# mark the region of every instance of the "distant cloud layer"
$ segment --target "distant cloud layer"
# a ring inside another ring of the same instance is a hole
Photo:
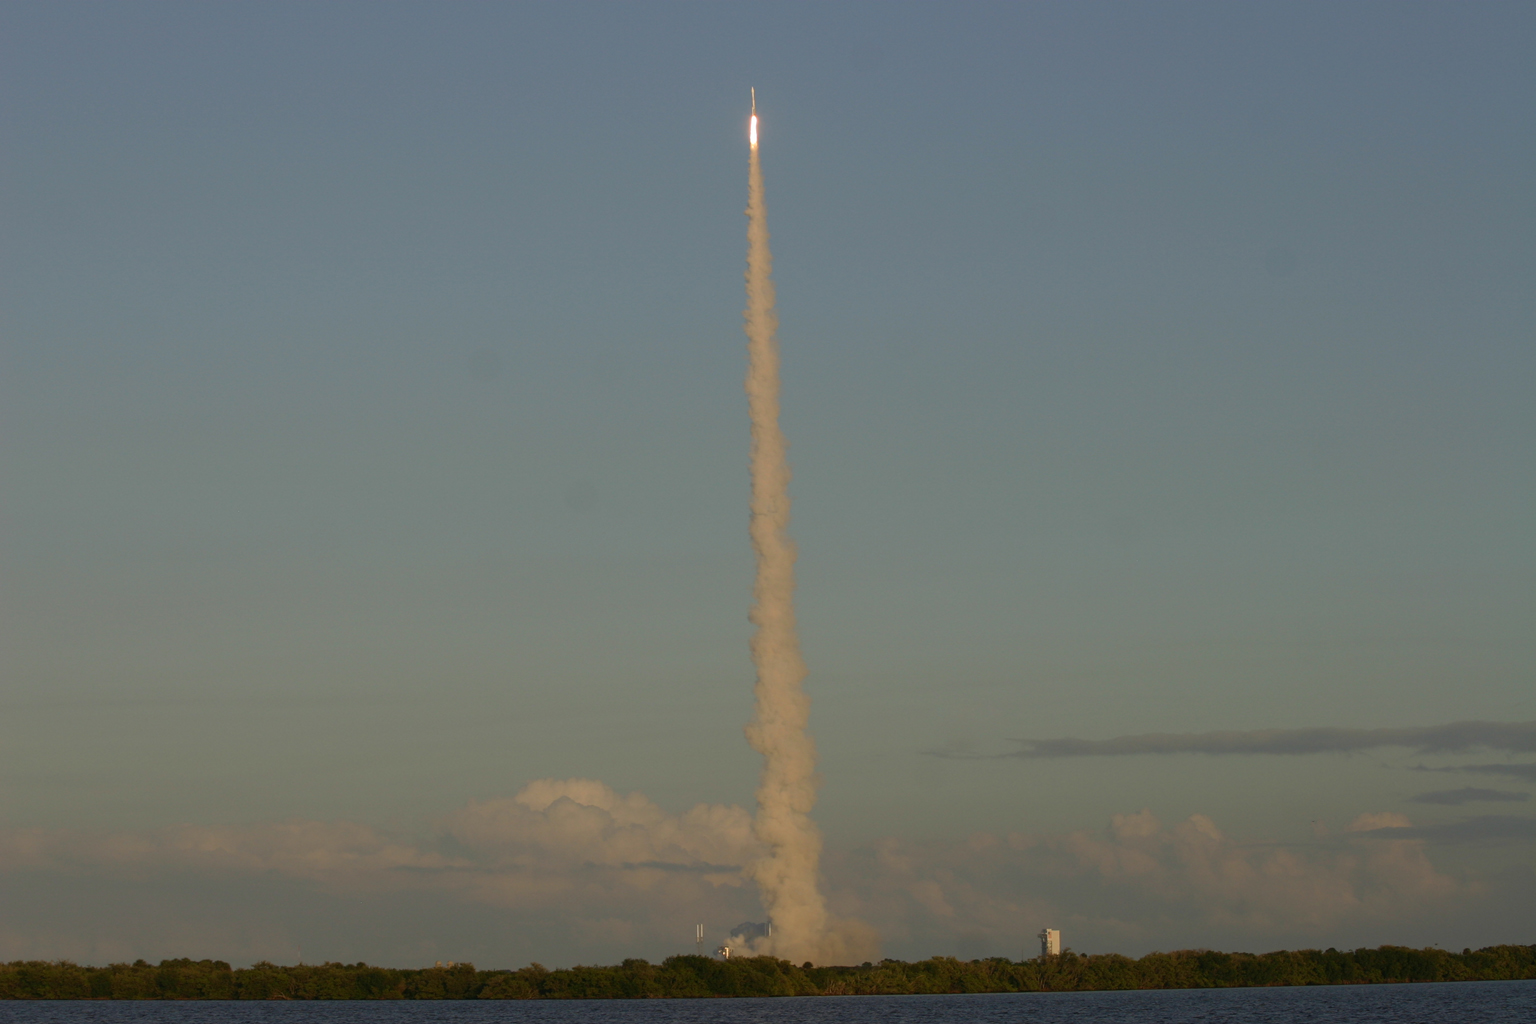
[[[1536,782],[1536,763],[1516,763],[1514,764],[1482,764],[1439,767],[1430,767],[1422,765],[1415,766],[1413,770],[1427,772],[1473,773],[1498,776],[1532,782]]]
[[[304,925],[253,924],[275,893],[306,893],[327,901],[332,919],[364,915],[408,936],[424,927],[409,908],[427,902],[442,909],[440,930],[463,951],[467,915],[501,922],[479,956],[487,965],[511,965],[513,955],[556,963],[667,955],[702,922],[722,939],[726,929],[760,914],[748,871],[763,852],[741,807],[705,804],[671,815],[638,792],[622,796],[598,781],[543,779],[510,797],[473,802],[445,817],[433,834],[404,839],[355,822],[290,821],[234,827],[186,825],[152,831],[108,833],[31,829],[0,831],[0,888],[57,894],[37,901],[32,920],[12,913],[0,928],[0,956],[130,959],[139,955],[292,956]],[[1428,941],[1456,921],[1461,943],[1496,940],[1484,919],[1531,910],[1532,879],[1490,881],[1441,871],[1428,856],[1435,844],[1536,840],[1536,819],[1487,816],[1420,828],[1398,811],[1362,811],[1339,833],[1293,842],[1238,842],[1202,813],[1169,825],[1146,810],[1115,816],[1107,827],[1060,834],[978,833],[956,843],[889,838],[856,849],[830,849],[825,867],[832,910],[878,927],[887,955],[1023,956],[1034,930],[1061,926],[1076,949],[1138,951],[1203,945],[1237,947]],[[197,894],[211,886],[231,902],[215,915],[231,936],[207,938],[209,910],[194,894],[161,929],[160,945],[145,948],[143,912],[113,920],[119,897],[93,896],[68,928],[58,919],[59,893],[125,893],[157,879],[162,892]]]
[[[587,779],[543,780],[529,784],[513,797],[473,802],[444,818],[434,836],[397,838],[363,824],[298,820],[241,826],[183,825],[141,832],[97,833],[69,830],[25,829],[0,831],[0,882],[45,874],[133,882],[147,878],[211,879],[231,883],[245,878],[300,883],[318,892],[355,901],[389,901],[401,894],[422,893],[447,902],[493,908],[527,920],[530,915],[560,920],[562,933],[548,942],[624,943],[662,930],[681,932],[680,907],[737,922],[756,902],[742,870],[762,854],[742,807],[701,804],[681,814],[668,814],[641,794],[619,795],[603,783]],[[12,935],[0,930],[0,956],[36,955],[11,922]],[[55,945],[46,955],[89,956]],[[219,955],[214,951],[185,950],[186,955]]]
[[[926,844],[890,839],[843,858],[832,873],[847,912],[880,925],[891,945],[922,935],[932,947],[936,933],[965,956],[968,941],[977,956],[987,949],[1018,955],[1023,922],[1053,923],[1065,930],[1069,942],[1098,948],[1143,949],[1224,943],[1229,945],[1337,942],[1337,935],[1404,927],[1414,916],[1445,913],[1475,895],[1475,886],[1437,870],[1402,814],[1361,814],[1345,836],[1307,843],[1243,843],[1228,837],[1209,816],[1197,814],[1168,825],[1146,810],[1114,817],[1107,830],[1082,830],[1063,835],[977,834],[958,844]]]
[[[1522,802],[1529,799],[1529,794],[1521,792],[1503,791],[1472,787],[1465,787],[1457,789],[1422,793],[1409,799],[1413,802],[1419,803],[1457,806],[1473,802]]]
[[[1390,834],[1393,839],[1421,840],[1438,845],[1500,841],[1523,841],[1536,840],[1536,818],[1496,815],[1486,815],[1456,821],[1424,826],[1410,826],[1395,828]]]
[[[1017,740],[1022,749],[999,756],[1025,758],[1048,758],[1178,754],[1182,753],[1294,755],[1333,752],[1352,752],[1387,747],[1407,747],[1421,754],[1463,752],[1474,749],[1489,749],[1517,753],[1536,752],[1536,722],[1508,723],[1467,721],[1436,726],[1389,729],[1304,728],[1192,733],[1152,733],[1122,736],[1103,740],[1068,738],[1040,740]]]
[[[270,874],[320,883],[331,889],[366,891],[408,886],[450,890],[490,904],[514,906],[562,899],[576,889],[621,893],[671,888],[680,877],[703,887],[740,885],[739,873],[759,852],[744,808],[702,804],[681,815],[669,815],[639,793],[621,796],[599,781],[573,779],[535,781],[513,797],[471,803],[444,819],[442,833],[428,841],[393,838],[363,824],[298,820],[243,826],[180,825],[153,831],[103,834],[64,830],[24,829],[0,833],[0,870],[52,868],[189,869],[213,873]]]

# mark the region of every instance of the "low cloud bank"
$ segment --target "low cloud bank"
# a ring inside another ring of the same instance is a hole
[[[1389,812],[1360,814],[1338,838],[1300,843],[1244,843],[1227,836],[1210,817],[1197,814],[1170,825],[1145,811],[1114,817],[1108,829],[1079,831],[1064,835],[978,834],[959,844],[920,844],[891,838],[838,859],[833,878],[846,910],[880,926],[896,954],[926,955],[942,947],[963,957],[1028,952],[1033,931],[1046,924],[1064,929],[1068,943],[1080,949],[1140,951],[1195,946],[1235,947],[1333,944],[1410,932],[1415,922],[1462,911],[1485,896],[1482,883],[1442,872],[1429,860],[1423,834],[1403,815]]]
[[[749,871],[763,853],[743,807],[703,804],[673,815],[637,792],[622,796],[598,781],[536,781],[509,798],[473,802],[445,817],[431,836],[402,838],[356,823],[295,821],[235,827],[186,825],[153,831],[108,833],[30,829],[0,831],[0,891],[33,894],[28,912],[13,898],[0,934],[0,956],[92,959],[191,955],[232,959],[316,957],[412,964],[453,957],[491,966],[651,958],[692,951],[694,924],[704,921],[711,946],[761,911]],[[1362,812],[1339,834],[1292,842],[1239,842],[1201,813],[1168,825],[1146,810],[1114,817],[1107,827],[1060,834],[980,833],[949,844],[887,838],[858,848],[829,849],[824,870],[832,913],[867,921],[880,932],[886,956],[1032,956],[1032,937],[1042,926],[1061,927],[1074,949],[1133,953],[1180,947],[1257,948],[1437,941],[1465,946],[1508,940],[1500,915],[1524,922],[1536,913],[1536,874],[1489,877],[1441,869],[1428,856],[1435,844],[1536,841],[1536,819],[1488,816],[1420,827],[1397,812]],[[155,915],[158,940],[145,941],[147,915]]]
[[[99,888],[144,889],[175,893],[209,885],[245,890],[254,879],[289,892],[295,884],[345,904],[420,906],[421,900],[504,912],[509,920],[539,921],[539,941],[519,942],[523,947],[623,949],[635,942],[692,931],[693,917],[738,921],[758,904],[742,873],[763,851],[752,835],[750,814],[742,807],[701,804],[681,814],[669,814],[638,792],[623,796],[597,780],[545,780],[532,782],[513,797],[473,802],[444,818],[435,833],[424,837],[393,836],[366,825],[347,822],[292,821],[239,826],[182,825],[156,830],[111,833],[42,829],[0,830],[0,890],[24,884],[35,888],[61,876],[77,886],[85,879]],[[0,956],[89,957],[94,946],[77,947],[55,936],[42,943],[33,940],[13,922],[0,932]],[[278,941],[269,934],[254,945],[258,956],[291,955],[303,941]],[[182,947],[163,955],[226,955],[213,950]]]
[[[1305,728],[1193,733],[1148,733],[1097,740],[1066,738],[1038,740],[1020,739],[1021,749],[997,756],[1029,759],[1038,758],[1092,757],[1196,753],[1216,755],[1239,754],[1295,755],[1334,752],[1355,752],[1386,747],[1408,747],[1421,754],[1463,752],[1474,749],[1487,749],[1518,753],[1536,752],[1536,722],[1512,723],[1466,721],[1435,726],[1388,729]]]
[[[212,874],[279,875],[349,892],[423,886],[461,892],[493,904],[519,905],[559,899],[574,887],[616,892],[662,889],[684,877],[704,886],[739,885],[742,867],[761,854],[744,808],[702,804],[681,815],[670,815],[639,793],[621,796],[599,781],[577,779],[534,781],[513,797],[472,803],[445,818],[439,834],[426,840],[395,838],[363,824],[299,820],[243,826],[180,825],[152,831],[108,833],[38,829],[0,831],[0,872],[26,869],[143,871],[148,870],[195,870]]]

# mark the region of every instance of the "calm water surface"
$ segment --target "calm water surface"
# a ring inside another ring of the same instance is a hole
[[[1513,982],[1125,992],[690,1000],[387,1002],[15,1002],[0,1004],[0,1021],[178,1024],[436,1024],[524,1024],[649,1024],[666,1021],[687,1024],[865,1024],[971,1024],[1098,1024],[1102,1022],[1206,1022],[1356,1024],[1480,1024],[1487,1022],[1536,1023],[1536,981]]]

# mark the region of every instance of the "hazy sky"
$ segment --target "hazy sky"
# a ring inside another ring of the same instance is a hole
[[[51,4],[0,8],[0,957],[475,960],[484,967],[666,956],[761,912],[729,867],[753,853],[731,804],[750,809],[758,762],[740,732],[750,713],[744,295],[747,87],[757,87],[779,299],[804,625],[833,905],[882,929],[887,956],[1012,955],[1048,923],[1083,950],[1536,941],[1535,725],[1459,733],[1277,734],[1250,754],[1186,733],[1306,729],[1391,730],[1535,720],[1536,8],[1529,4]],[[1018,741],[1180,733],[1153,751],[1103,747],[1072,757]],[[595,785],[519,791],[539,779],[592,779],[636,798],[621,806]]]

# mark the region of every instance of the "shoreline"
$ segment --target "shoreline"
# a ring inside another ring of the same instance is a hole
[[[671,956],[658,965],[634,958],[617,965],[547,969],[537,963],[515,970],[479,970],[469,963],[414,969],[338,963],[282,966],[263,961],[237,970],[224,961],[183,959],[90,966],[64,961],[18,961],[0,964],[0,1000],[288,1000],[620,999],[975,994],[1326,986],[1536,979],[1536,945],[1500,945],[1454,953],[1442,949],[1383,946],[1372,949],[1279,951],[1261,954],[1196,950],[1150,953],[1136,960],[1116,954],[1079,955],[1073,952],[1021,961],[994,958],[966,961],[944,956],[913,962],[889,960],[853,966],[804,967],[766,956],[722,961],[695,955]]]

